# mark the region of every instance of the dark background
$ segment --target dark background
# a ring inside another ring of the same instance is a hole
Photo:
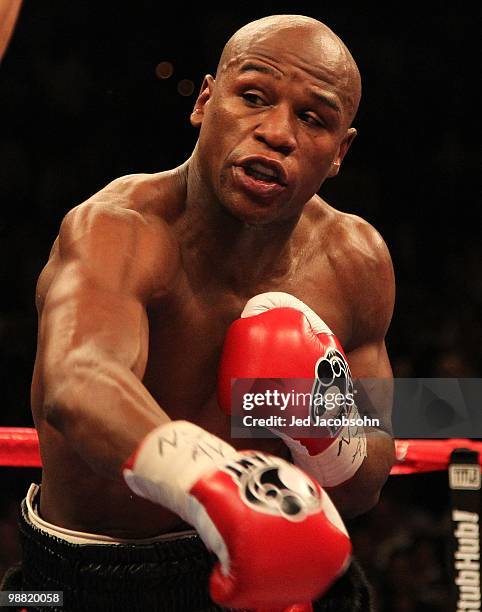
[[[0,67],[0,246],[2,298],[0,302],[0,370],[3,381],[0,426],[31,426],[29,387],[35,348],[36,324],[34,298],[35,280],[44,264],[64,213],[119,175],[138,172],[154,172],[178,165],[189,156],[197,136],[187,120],[204,74],[215,70],[220,51],[230,34],[247,22],[272,13],[303,13],[323,20],[346,42],[361,69],[364,92],[356,123],[359,134],[344,163],[339,177],[325,183],[321,195],[337,208],[363,216],[382,233],[392,253],[398,290],[395,314],[387,342],[396,376],[479,376],[482,363],[480,210],[475,188],[480,166],[475,132],[480,116],[473,99],[479,71],[475,64],[476,15],[449,4],[430,13],[420,13],[420,5],[392,4],[372,11],[346,3],[332,3],[262,2],[210,11],[201,4],[192,9],[181,3],[168,8],[161,2],[113,3],[55,1],[29,2],[22,9],[13,39]],[[355,540],[377,587],[383,610],[436,610],[443,590],[444,475],[401,480],[391,479],[378,509],[354,525]],[[25,480],[20,471],[2,469],[3,486],[2,515],[9,525],[14,512],[10,499],[22,495]],[[175,73],[168,80],[157,79],[155,69],[160,61],[172,61]],[[191,96],[181,96],[176,88],[181,79],[193,80],[196,89]],[[384,552],[375,564],[372,536]],[[420,585],[423,567],[432,568],[430,576]],[[10,560],[16,545],[13,539],[10,553],[2,553]],[[432,486],[430,501],[422,494]]]

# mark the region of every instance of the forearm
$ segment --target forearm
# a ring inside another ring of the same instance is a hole
[[[360,467],[352,478],[338,486],[326,489],[343,518],[348,519],[367,512],[377,504],[381,490],[387,479],[394,461],[394,443],[390,436],[383,432],[372,432],[367,434],[367,455]]]
[[[98,474],[120,480],[120,468],[123,462],[137,447],[146,434],[154,428],[170,420],[137,377],[127,368],[115,362],[106,360],[77,360],[66,363],[62,368],[47,377],[44,404],[44,412],[47,422],[62,434],[70,447],[78,453]]]

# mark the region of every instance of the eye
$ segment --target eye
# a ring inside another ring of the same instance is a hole
[[[262,106],[266,104],[265,100],[259,95],[255,93],[250,92],[246,92],[248,93],[241,94],[241,96],[249,106]]]
[[[318,127],[320,128],[324,127],[324,123],[319,119],[319,117],[311,112],[303,112],[299,114],[300,119],[304,122],[314,127]]]

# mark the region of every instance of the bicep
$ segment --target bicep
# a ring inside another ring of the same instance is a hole
[[[376,341],[368,342],[352,350],[347,356],[353,376],[357,378],[392,378],[392,371],[384,340],[378,340]]]
[[[56,368],[61,372],[66,361],[91,365],[102,360],[114,362],[130,370],[141,380],[146,366],[148,346],[148,326],[145,305],[152,297],[164,293],[175,271],[175,251],[166,226],[158,219],[144,217],[132,210],[84,204],[69,212],[62,223],[52,263],[53,272],[46,274],[40,301],[41,307],[39,338],[39,356],[44,365],[45,375],[57,376]]]
[[[391,418],[393,399],[393,375],[384,340],[365,343],[348,353],[347,357],[355,384],[357,405],[361,413],[374,419],[378,419],[380,429],[391,435]]]
[[[358,381],[358,392],[357,403],[364,413],[380,419],[380,428],[391,434],[391,415],[393,399],[393,376],[385,342],[385,337],[393,314],[395,294],[395,284],[393,268],[389,252],[381,236],[369,224],[360,224],[360,229],[363,239],[362,257],[355,258],[354,267],[356,274],[352,273],[352,293],[355,305],[354,310],[355,325],[353,326],[354,332],[347,353],[348,360],[354,379]]]
[[[115,361],[134,372],[138,377],[142,378],[147,360],[148,332],[147,318],[144,306],[137,296],[127,291],[117,290],[104,286],[86,273],[80,261],[74,261],[60,267],[52,281],[46,296],[40,321],[39,334],[39,350],[47,377],[60,371],[69,361],[76,360],[94,363],[101,359]]]

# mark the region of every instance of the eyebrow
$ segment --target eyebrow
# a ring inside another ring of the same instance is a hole
[[[278,80],[281,78],[278,72],[269,66],[250,61],[249,61],[240,66],[239,72],[242,73],[253,71],[272,76]],[[341,110],[337,102],[331,97],[320,92],[311,90],[310,95],[315,99],[339,114],[341,114]]]
[[[240,68],[239,72],[242,73],[253,71],[259,72],[264,74],[268,74],[272,76],[277,79],[281,79],[279,73],[274,69],[266,65],[253,62],[245,62]]]
[[[341,109],[337,102],[331,97],[324,94],[320,92],[314,91],[310,91],[310,95],[314,98],[330,108],[339,114],[341,114]]]

